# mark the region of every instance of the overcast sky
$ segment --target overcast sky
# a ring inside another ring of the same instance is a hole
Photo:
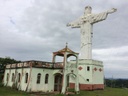
[[[86,6],[91,5],[93,13],[98,13],[106,11],[112,8],[117,8],[117,12],[112,14],[108,15],[107,19],[101,22],[94,24],[93,29],[93,59],[100,60],[104,62],[105,77],[112,78],[110,77],[117,78],[128,78],[128,21],[128,0],[0,0],[0,53],[0,57],[4,57],[8,56],[17,60],[23,60],[21,61],[30,60],[52,61],[52,53],[61,49],[65,47],[66,42],[68,42],[68,47],[76,52],[80,52],[80,29],[73,29],[69,27],[66,27],[66,24],[77,19],[78,18],[83,15],[84,9]]]

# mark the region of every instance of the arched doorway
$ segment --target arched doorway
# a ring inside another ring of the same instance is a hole
[[[58,73],[56,75],[55,73],[54,82],[54,91],[60,91],[61,93],[62,87],[62,76],[63,78],[62,74]]]

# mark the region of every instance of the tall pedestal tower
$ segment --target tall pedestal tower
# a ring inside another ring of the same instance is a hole
[[[102,61],[94,60],[92,58],[92,39],[93,31],[92,33],[93,26],[94,24],[104,20],[107,18],[108,14],[114,13],[116,10],[117,9],[113,8],[104,12],[99,13],[97,14],[93,14],[91,13],[92,9],[90,6],[86,6],[88,7],[85,7],[84,15],[83,15],[78,19],[72,22],[67,24],[67,26],[71,26],[73,28],[80,28],[81,32],[81,44],[80,49],[79,64],[79,68],[78,66],[79,72],[79,79],[80,89],[83,90],[89,90],[100,89],[104,89],[104,74],[103,65]],[[74,81],[73,77],[71,77],[70,82],[70,86],[71,88],[74,87]],[[72,63],[75,61],[70,61],[70,63]]]

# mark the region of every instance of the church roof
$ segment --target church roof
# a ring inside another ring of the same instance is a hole
[[[60,55],[60,56],[64,55],[64,53],[68,52],[70,54],[79,54],[73,51],[69,48],[68,48],[67,44],[66,47],[56,52],[53,52],[53,54]]]
[[[66,46],[66,47],[56,52],[65,52],[76,53],[70,49]]]

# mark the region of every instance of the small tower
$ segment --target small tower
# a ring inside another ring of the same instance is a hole
[[[60,56],[63,57],[63,75],[62,79],[63,77],[62,82],[62,88],[61,93],[64,94],[66,93],[67,89],[69,86],[68,87],[69,83],[69,78],[71,74],[74,75],[75,79],[75,91],[78,92],[79,90],[79,85],[78,70],[78,53],[74,52],[70,49],[68,47],[66,42],[66,47],[61,50],[57,51],[58,52],[53,52],[53,63],[57,62],[56,61],[56,56]],[[75,63],[72,64],[67,61],[67,60],[70,56],[74,56],[76,58]]]

